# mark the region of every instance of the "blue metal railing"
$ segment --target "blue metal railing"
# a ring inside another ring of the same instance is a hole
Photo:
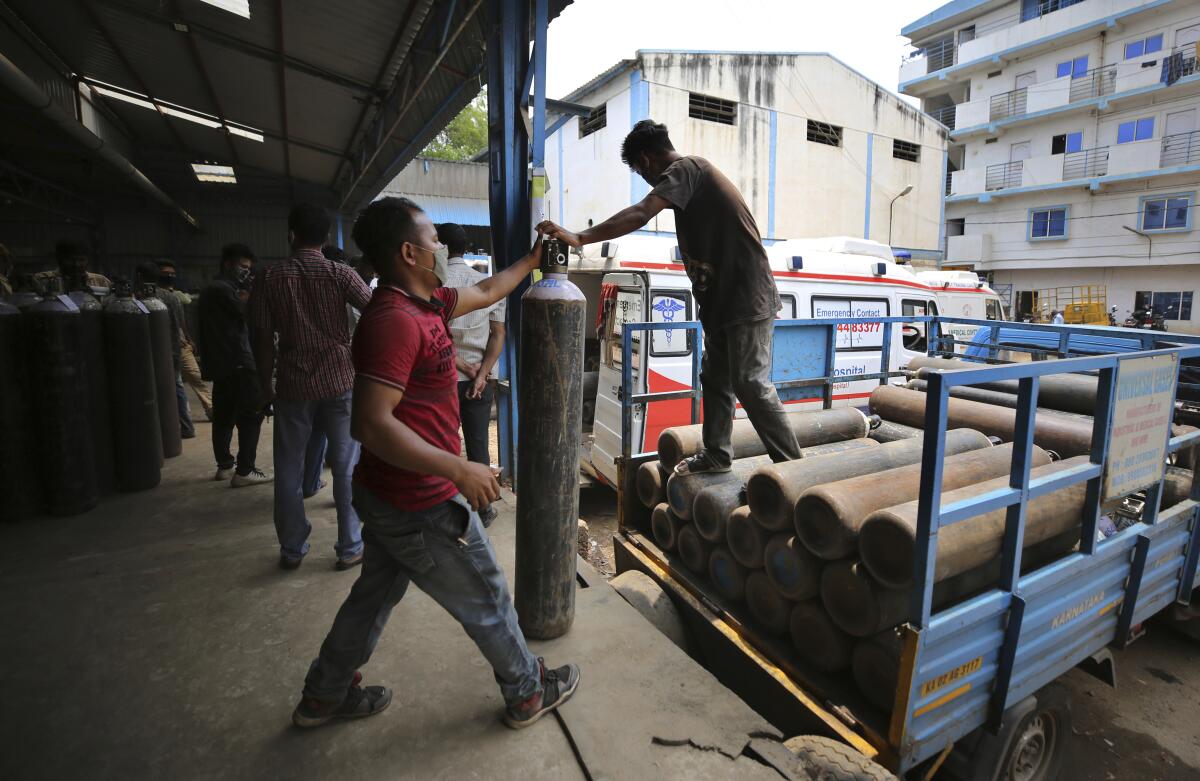
[[[699,423],[702,394],[700,375],[702,352],[702,325],[695,321],[684,322],[622,323],[621,348],[622,361],[621,410],[621,453],[627,465],[657,456],[653,451],[633,452],[633,411],[636,406],[690,397],[692,403],[691,423]],[[834,383],[847,383],[870,380],[885,384],[890,377],[901,376],[902,372],[889,371],[894,324],[925,324],[927,329],[927,343],[933,345],[940,339],[937,316],[895,316],[878,318],[815,319],[775,320],[776,333],[800,329],[823,329],[823,376],[774,381],[777,390],[819,388],[824,409],[833,403],[832,392]],[[633,385],[633,333],[686,329],[690,340],[695,346],[691,355],[691,388],[684,390],[650,393],[635,393]],[[850,327],[880,323],[882,327],[879,372],[839,376],[834,375],[838,326]]]
[[[1012,701],[1010,696],[1027,603],[1020,586],[1038,576],[1032,573],[1021,575],[1027,502],[1073,484],[1087,483],[1077,559],[1094,555],[1112,540],[1096,542],[1121,364],[1128,360],[1173,355],[1175,376],[1166,416],[1173,410],[1183,360],[1200,358],[1200,338],[1161,333],[1132,335],[1149,343],[1145,349],[1120,355],[1102,355],[1043,362],[996,365],[930,374],[927,379],[922,468],[915,540],[911,625],[917,633],[915,660],[921,660],[928,644],[940,640],[961,621],[968,608],[960,606],[944,615],[931,615],[939,529],[1002,508],[1006,513],[1001,553],[1001,577],[990,597],[977,597],[988,602],[988,610],[1005,616],[988,706],[987,723],[996,724]],[[1017,379],[1018,391],[1014,445],[1008,487],[942,505],[942,481],[950,388]],[[1039,380],[1045,376],[1073,372],[1097,372],[1098,385],[1090,451],[1086,463],[1046,476],[1031,478],[1031,470]],[[1139,533],[1132,550],[1132,562],[1123,593],[1110,607],[1119,604],[1114,639],[1120,645],[1129,636],[1151,544],[1148,534]],[[1200,507],[1193,507],[1185,524],[1187,539],[1175,600],[1189,599],[1200,555]],[[904,720],[903,734],[910,735],[914,720],[933,706],[928,703],[917,709],[920,678],[914,674],[908,682],[907,713],[897,714]],[[1163,476],[1147,489],[1141,529],[1152,527],[1157,523]],[[1168,455],[1200,444],[1200,431],[1173,437],[1169,428],[1165,450]],[[1092,331],[1107,335],[1123,329],[1060,327],[1060,351],[1066,354],[1071,335]],[[1192,482],[1191,498],[1200,500],[1200,483]],[[1032,326],[1030,330],[1051,330],[1044,326]],[[1004,328],[1029,324],[1003,323]],[[994,324],[989,331],[994,335],[1000,328]],[[938,629],[931,641],[929,629]]]

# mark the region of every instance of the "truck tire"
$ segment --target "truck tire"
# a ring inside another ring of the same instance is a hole
[[[788,740],[783,744],[800,759],[801,765],[813,781],[896,781],[896,776],[851,747],[836,740],[814,735],[801,735]]]
[[[1056,781],[1067,761],[1072,731],[1072,722],[1069,691],[1056,681],[1006,711],[1000,733],[994,736],[982,728],[959,743],[974,746],[960,762],[948,762],[947,767],[954,776],[966,781]]]
[[[651,578],[642,572],[635,570],[629,570],[612,579],[609,583],[623,598],[659,631],[684,652],[689,653],[690,642],[685,625],[674,605],[663,589]]]

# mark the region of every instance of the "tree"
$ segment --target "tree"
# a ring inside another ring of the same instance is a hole
[[[487,148],[488,134],[486,92],[482,92],[469,104],[441,131],[434,138],[421,154],[425,157],[438,159],[459,161],[468,160]]]

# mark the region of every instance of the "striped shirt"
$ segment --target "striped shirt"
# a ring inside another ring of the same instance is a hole
[[[268,268],[256,281],[248,305],[249,322],[253,328],[279,333],[276,395],[283,400],[316,400],[336,397],[353,388],[354,372],[350,349],[350,335],[346,315],[346,303],[363,310],[370,299],[372,292],[350,266],[326,259],[318,249],[301,249],[291,258]]]

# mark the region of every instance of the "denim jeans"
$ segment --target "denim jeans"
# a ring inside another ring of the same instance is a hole
[[[489,446],[489,428],[494,395],[491,382],[485,385],[480,398],[474,399],[467,396],[467,392],[474,382],[469,381],[459,381],[458,386],[461,425],[467,460],[489,466],[490,461]]]
[[[180,423],[181,434],[183,438],[190,438],[195,436],[195,428],[190,416],[190,409],[181,372],[176,371],[176,396],[178,412]]]
[[[328,443],[325,432],[314,426],[306,448],[302,489],[305,499],[314,495],[320,490],[321,476],[324,466]],[[356,457],[353,462],[358,462]]]
[[[338,539],[334,551],[340,560],[354,557],[362,551],[361,524],[352,503],[351,477],[358,452],[357,444],[350,436],[351,392],[329,399],[296,401],[275,399],[273,433],[275,473],[274,486],[274,520],[282,554],[289,558],[300,558],[309,551],[308,536],[312,528],[305,515],[303,489],[306,455],[314,426],[324,432],[327,439],[338,525]]]
[[[717,462],[728,466],[732,460],[731,438],[736,396],[774,462],[801,458],[800,448],[786,417],[786,412],[771,381],[772,347],[774,319],[732,324],[724,328],[704,331],[704,352],[702,356],[703,419],[702,434],[705,451]]]
[[[461,495],[420,512],[402,510],[361,486],[354,486],[354,502],[364,520],[365,553],[361,573],[338,612],[305,681],[304,694],[322,702],[338,703],[344,698],[356,670],[367,663],[390,616],[412,582],[449,612],[462,626],[491,665],[507,705],[517,704],[540,692],[540,664],[527,647],[503,573],[479,517]]]

